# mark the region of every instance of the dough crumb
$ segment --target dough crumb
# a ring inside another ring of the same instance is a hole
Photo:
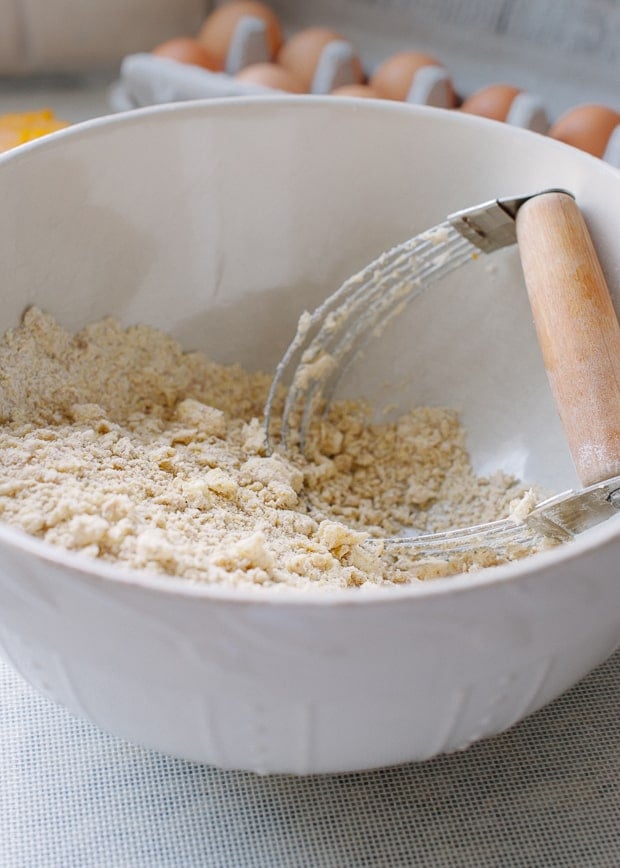
[[[517,498],[510,503],[510,507],[509,518],[516,523],[523,523],[527,517],[536,507],[538,500],[536,493],[533,489],[528,489],[521,497]]]
[[[113,563],[194,581],[242,587],[273,586],[306,590],[412,584],[490,566],[530,553],[518,547],[503,556],[484,548],[438,558],[410,558],[389,552],[381,540],[386,537],[464,527],[507,516],[521,522],[536,503],[537,495],[503,472],[479,479],[472,470],[457,413],[446,408],[415,407],[395,422],[372,423],[369,408],[361,401],[337,401],[309,433],[307,455],[266,453],[262,413],[272,376],[216,364],[200,353],[186,353],[170,336],[143,324],[125,329],[110,317],[71,334],[46,313],[31,307],[19,327],[6,333],[0,343],[0,519],[57,546]],[[308,377],[329,362],[321,358],[309,363]]]

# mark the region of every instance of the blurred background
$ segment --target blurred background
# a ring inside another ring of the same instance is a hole
[[[264,88],[322,93],[351,85],[364,85],[357,95],[400,99],[468,111],[551,134],[620,166],[620,0],[383,0],[274,0],[267,5],[270,18],[265,20],[260,3],[232,0],[234,26],[214,20],[222,4],[199,0],[0,0],[0,143],[2,150],[60,126],[115,111],[171,100],[255,92]],[[590,107],[583,118],[583,111],[558,130],[554,126],[575,108]],[[391,93],[386,81],[400,75],[401,90]],[[318,29],[331,32],[331,39],[307,34]],[[385,62],[406,53],[407,63],[402,59],[388,69]],[[48,112],[21,119],[5,116],[43,111]],[[267,62],[271,69],[248,69]],[[195,45],[201,46],[202,55],[192,54]],[[283,67],[296,81],[280,75]],[[186,45],[168,45],[181,37]],[[150,53],[164,43],[161,53]]]

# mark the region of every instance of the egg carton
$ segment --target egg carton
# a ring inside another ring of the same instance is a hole
[[[229,47],[224,72],[218,73],[147,53],[131,54],[123,59],[119,80],[112,88],[110,96],[111,107],[118,111],[167,102],[272,93],[272,89],[252,83],[236,80],[235,75],[246,66],[270,60],[265,22],[258,18],[247,16],[239,21]],[[338,21],[325,10],[326,22],[340,26],[360,47],[371,71],[387,56],[403,48],[392,33],[389,45],[381,47],[381,37],[376,36],[378,30],[369,21],[363,22],[363,3],[347,0],[338,9],[347,13],[346,20]],[[326,94],[341,86],[356,83],[355,64],[359,55],[348,41],[335,40],[325,47],[318,61],[310,91],[314,94]],[[410,103],[451,109],[454,94],[451,73],[444,66],[429,66],[421,67],[413,76],[406,101]],[[526,88],[513,99],[504,121],[510,124],[544,134],[551,127],[546,101],[528,89],[526,80]],[[620,125],[609,138],[603,159],[620,168]],[[440,26],[428,32],[426,45],[408,44],[409,49],[427,50],[430,35],[434,48],[441,43],[447,32],[444,21]],[[541,58],[539,79],[553,87],[554,80]],[[526,47],[513,38],[495,34],[502,43],[524,51]],[[382,20],[388,22],[389,12],[384,3],[375,1],[369,10],[381,11]],[[420,0],[411,0],[407,8],[412,15],[420,8]],[[286,7],[277,11],[294,13],[296,4],[287,0]],[[302,18],[297,20],[293,32],[309,24]],[[404,25],[404,7],[398,11]],[[510,0],[514,6],[527,0]]]
[[[239,21],[232,38],[225,64],[225,72],[217,73],[198,67],[146,53],[128,55],[121,64],[120,79],[111,89],[110,102],[113,109],[119,111],[166,102],[274,92],[270,88],[239,81],[233,76],[246,66],[269,61],[265,23],[257,18],[246,16]],[[334,40],[324,48],[317,63],[310,92],[314,94],[327,94],[341,86],[356,83],[355,70],[356,53],[350,44],[343,40]],[[413,78],[407,99],[411,103],[442,107],[450,107],[451,85],[449,71],[437,66],[427,66],[419,70]],[[519,116],[527,122],[528,112],[533,117],[538,108],[522,104]]]

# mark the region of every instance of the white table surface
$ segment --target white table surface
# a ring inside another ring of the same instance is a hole
[[[107,75],[97,75],[89,78],[77,76],[60,76],[52,77],[40,76],[32,78],[0,78],[0,115],[8,113],[32,111],[50,107],[58,117],[73,123],[109,113],[108,90],[115,76],[111,73]]]
[[[8,666],[0,662],[0,863],[5,868],[202,868],[405,868],[618,868],[620,860],[620,652],[566,695],[504,734],[477,744],[464,752],[418,764],[367,773],[300,778],[220,771],[137,748],[103,733],[36,695]]]

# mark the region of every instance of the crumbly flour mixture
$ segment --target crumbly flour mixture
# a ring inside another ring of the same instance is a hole
[[[0,519],[56,545],[107,561],[196,581],[242,586],[268,585],[321,588],[414,582],[502,562],[488,551],[438,560],[419,560],[404,571],[382,554],[381,544],[364,542],[370,537],[394,536],[403,528],[427,531],[474,524],[509,514],[510,504],[525,493],[515,480],[501,473],[489,478],[475,478],[464,445],[464,433],[453,410],[417,407],[395,422],[371,425],[365,405],[351,401],[336,404],[314,433],[309,456],[266,455],[261,414],[271,378],[267,373],[249,373],[236,366],[219,366],[198,353],[185,353],[168,335],[143,325],[125,329],[109,318],[70,335],[50,316],[32,307],[19,328],[7,333],[0,344]]]

